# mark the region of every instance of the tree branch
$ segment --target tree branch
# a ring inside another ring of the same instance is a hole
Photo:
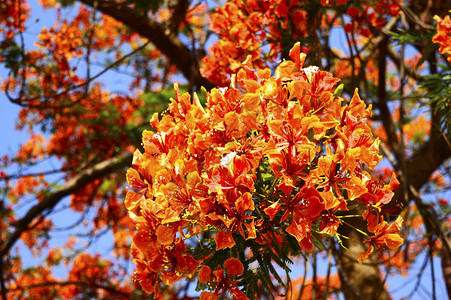
[[[433,172],[439,168],[445,161],[451,157],[451,150],[444,136],[440,136],[435,139],[431,139],[427,142],[408,159],[406,167],[406,171],[409,182],[416,190],[420,190],[423,185],[428,181]]]
[[[80,100],[85,98],[88,92],[88,87],[90,83],[104,74],[111,69],[115,67],[130,57],[139,52],[149,45],[151,42],[147,42],[142,45],[136,49],[126,54],[107,66],[101,71],[92,77],[88,74],[86,79],[83,83],[73,86],[69,86],[63,91],[54,93],[54,94],[43,96],[46,101],[42,103],[35,104],[31,104],[27,103],[37,100],[41,98],[41,96],[36,96],[31,98],[25,99],[23,95],[23,91],[19,92],[20,96],[16,98],[9,94],[9,88],[10,82],[8,81],[4,90],[8,100],[22,107],[35,108],[41,109],[54,107],[59,108],[72,106],[80,101]],[[69,104],[59,105],[57,107],[49,105],[49,103],[53,103],[55,99],[53,98],[67,94],[71,91],[75,90],[82,87],[84,87],[85,90],[78,100],[74,101]]]
[[[410,179],[412,175],[403,174],[404,170],[396,166],[397,162],[393,156],[389,151],[384,144],[381,144],[381,149],[384,155],[397,170],[401,177],[403,178],[407,177],[409,179],[407,188],[409,193],[410,198],[413,198],[416,205],[419,211],[422,216],[424,223],[426,227],[426,231],[430,233],[435,232],[442,241],[444,248],[443,248],[451,258],[451,243],[442,228],[438,221],[438,217],[436,213],[432,208],[432,207],[424,203],[420,196],[416,187],[412,183]],[[424,180],[428,180],[433,171],[438,168],[433,163],[429,161],[430,167],[431,169],[423,171],[430,175]],[[429,162],[413,162],[413,164],[411,159],[407,165],[411,167],[417,164],[421,165]],[[420,155],[420,157],[427,158],[435,157],[434,152],[431,152],[432,155]],[[420,185],[421,180],[416,183],[420,188],[424,183]],[[447,147],[450,152],[451,148]],[[402,182],[401,184],[407,184]],[[408,203],[404,203],[405,206]],[[439,165],[441,165],[442,161]],[[446,159],[445,157],[442,158]]]
[[[177,36],[168,28],[144,16],[138,15],[136,11],[122,3],[118,3],[112,0],[79,0],[80,2],[92,7],[114,18],[149,40],[163,53],[170,59],[171,63],[175,64],[178,68],[188,80],[193,79],[195,85],[199,87],[204,86],[207,90],[216,86],[207,79],[201,76],[198,66],[198,62],[193,54],[185,45],[181,43]]]
[[[420,74],[413,68],[409,65],[406,64],[404,60],[403,61],[396,51],[392,49],[394,48],[389,47],[388,49],[388,53],[387,53],[390,58],[395,64],[398,68],[404,67],[406,74],[407,74],[414,79],[418,81],[422,81],[424,77]]]
[[[63,186],[51,194],[47,196],[41,201],[30,209],[25,215],[25,216],[13,224],[15,230],[4,242],[0,249],[0,258],[6,256],[10,249],[25,231],[29,230],[29,224],[37,217],[43,213],[53,208],[65,197],[78,191],[92,181],[96,179],[107,175],[130,163],[132,159],[132,154],[123,154],[98,163],[91,167],[86,169],[71,179]]]
[[[383,39],[379,45],[378,69],[378,89],[377,94],[378,98],[377,107],[379,109],[384,128],[387,134],[388,141],[396,156],[399,162],[400,161],[400,152],[405,150],[399,148],[400,147],[396,132],[396,128],[394,122],[393,122],[391,113],[387,105],[386,84],[386,77],[387,67],[386,60],[388,45],[388,41],[389,37],[385,35]]]

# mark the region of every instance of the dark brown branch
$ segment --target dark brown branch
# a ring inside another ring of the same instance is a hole
[[[151,43],[146,41],[146,43],[115,61],[106,67],[101,71],[92,77],[87,77],[86,81],[78,85],[72,86],[67,88],[63,91],[52,94],[53,95],[44,96],[44,99],[49,100],[49,99],[64,95],[78,88],[85,87],[85,91],[79,99],[67,105],[58,105],[57,107],[59,108],[68,106],[72,106],[80,100],[85,98],[87,94],[89,84],[99,77],[101,76],[111,69],[115,67],[130,57],[139,52],[149,45]],[[30,104],[25,102],[30,102],[38,99],[42,96],[38,96],[28,99],[24,99],[22,89],[18,98],[13,98],[9,93],[9,82],[7,82],[5,89],[5,95],[7,96],[8,100],[23,107],[42,108],[46,108],[50,107],[47,101],[43,103],[35,104]]]
[[[433,31],[435,30],[434,27],[429,24],[424,23],[410,8],[405,6],[401,4],[396,0],[393,1],[398,5],[398,6],[400,9],[409,20],[416,24],[421,28],[429,31]]]
[[[418,81],[422,81],[423,80],[423,76],[410,66],[405,63],[394,50],[390,47],[389,46],[387,54],[390,58],[395,64],[398,68],[404,67],[405,73],[414,79]]]
[[[414,199],[414,201],[423,219],[424,223],[426,227],[426,231],[430,233],[435,233],[442,241],[444,249],[447,253],[447,254],[451,256],[451,243],[442,228],[438,221],[438,217],[435,211],[429,205],[425,204],[419,195],[417,188],[413,185],[410,179],[412,175],[403,174],[404,170],[397,167],[398,172],[402,178],[406,177],[409,179],[408,183],[408,187],[409,196]],[[386,145],[381,144],[381,149],[385,157],[396,167],[396,162],[393,156],[385,146]],[[430,166],[431,170],[424,170],[430,175],[423,180],[427,181],[434,170],[438,168],[438,166],[434,168],[434,165]],[[426,155],[430,157],[434,157],[434,152],[431,152],[431,155]],[[412,161],[409,161],[409,164],[406,164],[406,166],[412,166]],[[423,162],[418,162],[418,164],[425,163]],[[450,147],[447,149],[451,151]],[[424,183],[419,186],[420,188]]]
[[[208,89],[214,88],[214,84],[207,79],[201,76],[198,66],[198,62],[193,54],[184,44],[182,44],[176,35],[172,33],[170,29],[165,27],[161,24],[144,16],[138,15],[136,11],[122,3],[118,3],[112,0],[78,0],[82,3],[95,8],[103,13],[112,17],[119,21],[150,41],[163,53],[167,56],[170,60],[182,73],[188,80],[193,79],[196,86],[203,86]]]
[[[378,69],[379,67],[378,84],[378,89],[377,94],[378,98],[377,107],[380,111],[381,118],[387,135],[390,146],[393,150],[399,162],[400,153],[404,150],[400,148],[399,142],[396,133],[395,125],[392,119],[392,116],[387,105],[386,84],[386,77],[387,67],[386,60],[388,44],[388,36],[385,36],[381,42],[379,46]]]
[[[98,163],[91,167],[86,169],[71,179],[63,186],[51,194],[47,196],[40,202],[34,206],[27,212],[25,216],[13,224],[15,230],[4,242],[0,249],[0,258],[6,256],[10,249],[25,231],[29,230],[29,226],[33,220],[43,214],[44,212],[52,209],[65,197],[76,192],[97,178],[103,177],[125,166],[131,162],[132,156],[131,154],[123,154]]]
[[[190,4],[188,0],[169,0],[168,3],[168,7],[172,9],[173,9],[172,15],[170,19],[170,24],[172,32],[176,33],[179,29],[181,23],[185,18]]]
[[[445,161],[451,157],[451,149],[443,135],[433,139],[431,139],[427,142],[408,159],[406,167],[406,171],[409,182],[416,190],[420,190],[423,185],[428,181],[433,172],[439,168]]]

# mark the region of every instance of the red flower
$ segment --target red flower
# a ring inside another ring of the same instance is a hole
[[[290,195],[281,196],[283,202],[281,206],[280,201],[275,202],[264,210],[266,214],[270,216],[271,220],[273,220],[275,216],[280,210],[285,212],[281,218],[280,223],[286,221],[290,215],[292,216],[290,224],[286,229],[286,231],[297,239],[301,243],[305,237],[309,237],[308,233],[311,231],[311,222],[315,222],[319,219],[321,212],[325,209],[324,201],[318,191],[313,188],[304,187],[290,200]]]
[[[239,259],[235,258],[229,258],[225,261],[224,265],[227,272],[227,276],[224,275],[224,270],[219,265],[216,271],[211,272],[210,267],[204,265],[201,269],[198,275],[199,281],[203,283],[210,282],[214,283],[215,287],[215,291],[212,293],[203,291],[201,294],[200,299],[218,299],[217,296],[229,293],[233,295],[233,299],[239,300],[242,299],[248,299],[246,295],[241,291],[239,289],[236,285],[239,282],[237,281],[230,280],[231,277],[241,275],[244,271],[244,267]],[[211,276],[213,272],[213,277]]]
[[[434,19],[437,23],[437,32],[432,39],[433,43],[438,43],[440,46],[439,51],[443,54],[449,54],[447,59],[450,63],[451,61],[451,20],[449,15],[445,16],[443,19],[436,15],[435,14]]]
[[[398,216],[397,220],[390,225],[385,221],[383,221],[372,228],[371,228],[374,235],[370,237],[370,240],[365,241],[369,246],[368,251],[360,253],[358,259],[360,263],[364,261],[374,250],[374,246],[378,248],[388,248],[394,250],[400,247],[403,243],[403,238],[399,237],[399,233],[403,220],[401,216]]]

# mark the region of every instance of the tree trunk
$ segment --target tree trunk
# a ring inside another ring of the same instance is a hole
[[[371,255],[364,263],[360,264],[357,260],[358,254],[367,250],[367,245],[363,244],[364,238],[362,234],[353,229],[349,226],[344,225],[339,228],[339,233],[350,238],[343,240],[343,244],[348,250],[340,246],[336,256],[340,277],[342,284],[342,290],[347,300],[389,300],[390,298],[382,280],[375,255]],[[357,228],[366,228],[366,222],[361,218],[347,218],[346,221]],[[355,213],[361,215],[361,211]]]

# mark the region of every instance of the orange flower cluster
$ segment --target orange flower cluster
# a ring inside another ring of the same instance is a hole
[[[437,23],[437,32],[434,36],[432,40],[435,43],[440,44],[440,48],[439,49],[440,53],[449,55],[447,59],[450,63],[451,61],[451,20],[449,15],[445,16],[443,19],[435,14],[434,19]]]
[[[39,49],[26,53],[39,65],[45,63],[46,67],[53,67],[53,72],[46,72],[46,74],[42,74],[42,68],[29,68],[27,75],[29,77],[38,77],[37,86],[43,87],[44,91],[48,91],[52,94],[62,88],[70,86],[74,86],[82,84],[84,80],[77,71],[77,66],[73,64],[74,59],[78,59],[90,52],[99,51],[108,48],[113,48],[118,44],[126,42],[131,44],[132,38],[131,34],[126,32],[125,28],[120,26],[121,23],[108,16],[103,16],[99,22],[96,30],[91,31],[93,16],[93,11],[86,7],[81,6],[76,16],[70,21],[58,19],[54,26],[49,29],[43,27],[35,44]],[[117,50],[115,54],[117,59],[121,56]]]
[[[399,15],[401,11],[399,6],[397,2],[392,0],[382,0],[375,3],[368,1],[363,1],[360,3],[360,7],[353,6],[349,6],[347,10],[347,14],[351,17],[351,22],[346,24],[344,30],[349,33],[354,32],[359,32],[363,36],[368,38],[371,34],[370,27],[376,27],[381,29],[386,23],[389,18]]]
[[[30,8],[26,1],[14,0],[3,0],[0,4],[0,24],[3,26],[0,26],[0,36],[4,36],[5,40],[11,39],[18,32],[23,32],[25,28],[25,20],[29,17]],[[7,45],[0,45],[2,49],[7,47]]]
[[[56,280],[49,269],[43,266],[39,266],[35,268],[32,268],[27,272],[13,280],[9,288],[8,299],[28,299],[32,300],[47,299],[56,298],[57,294],[54,288],[51,283],[55,282]],[[29,287],[34,286],[33,288],[29,289],[22,289],[25,287]]]
[[[93,255],[88,253],[81,253],[75,257],[72,268],[68,276],[68,282],[81,282],[85,285],[69,285],[62,289],[61,293],[64,298],[69,299],[75,295],[83,293],[90,294],[94,298],[99,299],[103,298],[102,295],[103,291],[96,288],[96,286],[107,286],[112,283],[112,278],[114,278],[114,272],[110,269],[112,263],[104,259],[98,254]]]
[[[216,282],[216,287],[214,293],[207,292],[205,291],[201,293],[200,300],[216,300],[218,299],[217,295],[221,293],[221,291],[229,291],[233,295],[234,299],[247,299],[244,293],[237,288],[236,283],[238,282],[229,280],[232,276],[240,275],[244,272],[244,267],[239,259],[235,258],[229,258],[225,261],[224,265],[227,271],[227,277],[224,276],[224,271],[219,265],[217,270],[212,272],[210,268],[205,265],[200,269],[198,277],[200,282],[204,283],[209,282]],[[211,277],[211,273],[213,273],[214,280]]]
[[[268,1],[246,1],[235,0],[226,2],[223,7],[218,7],[211,17],[210,29],[219,36],[219,40],[209,49],[210,55],[203,58],[201,71],[202,75],[218,85],[226,85],[230,81],[229,74],[237,72],[246,57],[251,56],[254,66],[258,68],[264,68],[269,63],[274,63],[281,51],[282,34],[290,25],[293,38],[306,37],[308,30],[307,10],[303,9],[304,1],[290,1],[286,0]],[[268,48],[261,46],[269,42]]]
[[[233,294],[235,300],[243,297],[237,290],[241,274],[252,271],[242,269],[242,264],[248,265],[244,258],[236,259],[233,249],[251,243],[272,252],[273,247],[288,247],[287,240],[294,241],[300,251],[312,251],[313,241],[322,235],[333,236],[342,223],[340,217],[350,201],[367,206],[369,215],[389,202],[397,185],[395,178],[386,186],[371,178],[369,171],[374,168],[381,158],[378,152],[379,140],[374,140],[366,119],[372,114],[356,92],[348,104],[336,92],[338,79],[316,67],[304,67],[305,54],[301,52],[299,42],[290,51],[291,61],[282,61],[272,77],[269,69],[255,71],[250,56],[243,64],[241,69],[232,78],[231,87],[214,89],[208,94],[206,108],[202,105],[197,95],[181,94],[176,84],[175,95],[161,121],[155,113],[150,122],[155,131],[144,131],[142,141],[145,152],[135,151],[132,168],[127,171],[127,180],[131,188],[126,195],[125,204],[137,230],[132,242],[132,253],[137,267],[134,278],[146,292],[159,296],[158,284],[160,280],[169,285],[185,277],[193,278],[200,268],[198,280],[206,283],[211,292],[205,295],[206,300],[225,293]],[[368,230],[375,235],[367,242],[379,248],[399,246],[402,239],[398,236],[401,220],[390,226],[379,216],[368,221]],[[222,262],[218,263],[215,254],[221,252]],[[228,272],[225,277],[223,265]]]

